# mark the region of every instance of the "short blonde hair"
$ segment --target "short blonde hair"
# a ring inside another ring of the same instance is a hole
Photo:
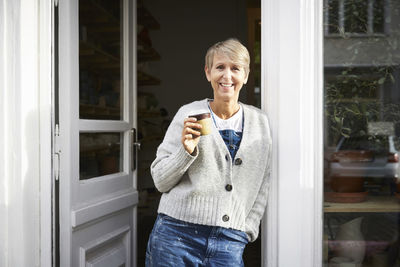
[[[231,38],[224,41],[219,42],[210,47],[207,52],[205,58],[205,63],[208,69],[211,70],[213,63],[214,56],[217,52],[217,54],[223,54],[227,56],[236,64],[244,68],[246,76],[250,73],[250,58],[249,53],[246,47],[240,43],[237,39]]]

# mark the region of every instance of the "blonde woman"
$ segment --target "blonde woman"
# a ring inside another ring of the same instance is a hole
[[[152,176],[156,187],[162,194],[158,210],[158,216],[148,242],[146,254],[146,267],[167,266],[243,266],[242,254],[247,243],[255,241],[258,235],[260,221],[263,216],[267,203],[271,166],[271,137],[267,115],[257,108],[238,102],[239,92],[248,79],[250,59],[248,51],[237,39],[229,39],[214,45],[208,49],[205,60],[205,74],[213,89],[213,99],[206,99],[186,104],[179,109],[167,131],[164,139],[157,151],[157,155],[151,167]],[[209,111],[212,125],[210,134],[201,136],[202,125],[196,119],[188,116],[201,111]]]

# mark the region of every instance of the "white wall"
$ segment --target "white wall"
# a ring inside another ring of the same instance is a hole
[[[41,192],[49,189],[43,187],[46,183],[41,184],[42,178],[50,181],[49,168],[49,157],[46,164],[41,165],[44,153],[50,157],[49,151],[44,151],[40,139],[44,137],[42,130],[46,132],[46,138],[43,143],[49,143],[50,130],[38,127],[45,124],[41,119],[50,118],[50,89],[42,85],[47,81],[40,81],[40,77],[44,78],[46,74],[41,75],[42,63],[39,59],[46,60],[46,54],[52,51],[41,50],[39,34],[43,32],[39,28],[39,24],[44,22],[40,19],[46,12],[39,13],[39,6],[50,6],[51,1],[8,0],[0,2],[0,128],[0,266],[49,266],[45,261],[41,261],[41,250],[49,250],[51,243],[51,239],[44,241],[43,236],[50,236],[45,232],[52,231],[48,221],[42,221],[41,211],[51,203],[41,206],[40,197]],[[44,39],[45,44],[50,45],[49,39]],[[50,21],[46,21],[47,28],[51,26]],[[45,253],[50,260],[50,250]],[[47,77],[52,73],[48,68]],[[41,199],[46,201],[50,200],[50,193],[47,199]],[[39,90],[46,89],[46,93]],[[42,54],[39,58],[39,50]],[[44,111],[47,115],[43,116]]]
[[[216,42],[232,37],[237,38],[247,45],[247,31],[246,0],[209,0],[197,1],[175,0],[168,1],[154,0],[147,0],[144,4],[160,24],[160,30],[150,30],[150,36],[153,42],[153,47],[161,54],[161,60],[149,63],[149,71],[161,80],[161,86],[146,86],[138,89],[140,90],[154,93],[158,99],[161,107],[166,107],[172,117],[181,105],[208,97],[213,97],[211,85],[207,82],[204,72],[204,59],[207,49]],[[243,90],[240,95],[246,96]]]

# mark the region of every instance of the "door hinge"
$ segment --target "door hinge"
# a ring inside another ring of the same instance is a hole
[[[55,125],[54,144],[54,148],[53,167],[55,180],[57,181],[59,180],[60,172],[60,164],[61,150],[59,146],[59,134],[60,136],[59,125],[57,124]]]

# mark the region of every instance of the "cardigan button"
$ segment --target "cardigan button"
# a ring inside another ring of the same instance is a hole
[[[225,222],[229,221],[229,216],[228,215],[224,215],[222,218],[223,221]]]
[[[229,161],[229,155],[227,153],[225,156],[226,161]]]
[[[232,185],[228,184],[225,186],[226,191],[229,191],[227,192],[232,191],[233,188]]]
[[[242,159],[241,158],[237,158],[236,160],[235,158],[235,165],[241,165],[242,163]]]

